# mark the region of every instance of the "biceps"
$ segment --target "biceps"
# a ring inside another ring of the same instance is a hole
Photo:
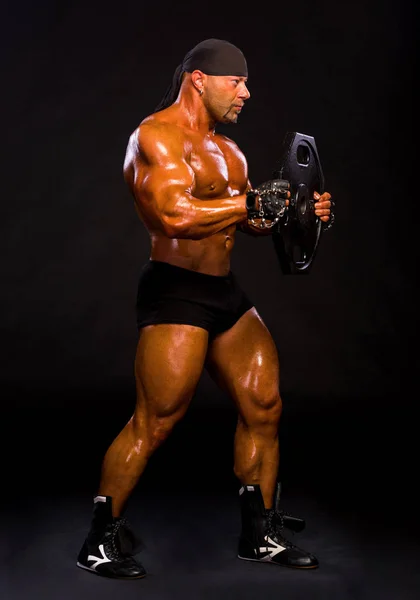
[[[153,166],[146,168],[139,169],[135,177],[135,194],[137,203],[140,209],[147,217],[155,222],[164,222],[166,218],[173,217],[177,210],[177,206],[191,196],[191,191],[194,184],[194,173],[187,163],[167,166]]]

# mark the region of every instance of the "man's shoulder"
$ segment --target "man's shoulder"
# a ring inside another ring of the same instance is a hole
[[[133,133],[131,137],[135,139],[138,145],[150,144],[154,145],[156,143],[175,143],[181,139],[179,128],[177,124],[164,119],[159,113],[155,113],[148,116],[142,120]]]
[[[129,139],[127,152],[130,156],[131,160],[159,160],[170,155],[177,156],[185,153],[185,140],[179,127],[175,124],[165,120],[156,114],[152,114],[142,120],[136,128],[131,134]]]
[[[180,134],[179,115],[171,107],[147,116],[139,123],[138,129],[151,132],[156,131],[164,133],[173,133]]]

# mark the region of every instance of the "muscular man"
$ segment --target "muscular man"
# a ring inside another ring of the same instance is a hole
[[[135,360],[137,399],[133,415],[105,453],[99,487],[94,503],[92,524],[78,557],[78,566],[104,576],[119,578],[139,578],[147,574],[129,543],[133,538],[122,515],[128,499],[153,453],[187,411],[204,367],[233,399],[239,413],[234,443],[234,471],[240,483],[239,499],[242,521],[238,544],[238,558],[298,568],[313,568],[319,566],[316,556],[288,542],[284,529],[299,531],[304,527],[304,521],[281,510],[279,503],[279,454],[278,429],[282,406],[279,390],[279,364],[275,343],[252,302],[242,290],[230,268],[230,259],[237,229],[252,235],[270,234],[270,228],[262,229],[250,222],[247,192],[251,189],[246,158],[232,140],[216,132],[217,123],[235,123],[250,95],[247,86],[247,65],[243,52],[225,40],[209,39],[198,44],[186,56],[175,72],[172,85],[155,112],[143,120],[129,138],[124,167],[124,177],[133,195],[138,215],[150,234],[151,245],[150,260],[143,266],[139,282],[137,304],[138,344]],[[324,223],[330,219],[331,195],[315,193],[315,212]],[[275,218],[274,202],[267,201],[268,217]],[[257,194],[254,202],[261,202],[264,197]]]

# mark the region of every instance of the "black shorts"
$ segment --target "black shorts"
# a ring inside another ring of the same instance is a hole
[[[254,306],[241,288],[232,272],[225,276],[217,276],[204,274],[159,261],[150,260],[142,269],[139,280],[136,307],[138,329],[148,325],[165,323],[184,324],[192,325],[206,329],[212,337],[231,328],[246,311]]]

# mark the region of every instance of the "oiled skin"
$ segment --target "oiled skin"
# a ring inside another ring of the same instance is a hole
[[[137,213],[149,232],[151,243],[150,258],[209,275],[226,275],[230,269],[230,258],[238,229],[253,235],[268,234],[248,223],[245,205],[245,193],[250,186],[247,161],[235,142],[215,132],[217,122],[235,123],[242,107],[250,95],[244,77],[209,77],[198,70],[186,75],[177,101],[168,108],[144,119],[129,138],[124,165],[124,177],[132,193]],[[112,496],[114,517],[121,514],[150,457],[185,413],[205,366],[220,386],[229,393],[238,410],[238,421],[234,443],[234,472],[242,484],[260,484],[266,508],[271,507],[278,474],[279,460],[278,427],[282,409],[277,348],[256,309],[252,308],[230,329],[209,342],[207,330],[189,325],[165,324],[147,326],[140,331],[135,360],[137,400],[132,417],[110,446],[104,458],[98,494]],[[330,218],[330,194],[316,197],[315,211],[325,222]],[[219,434],[214,431],[214,446],[216,450]]]

